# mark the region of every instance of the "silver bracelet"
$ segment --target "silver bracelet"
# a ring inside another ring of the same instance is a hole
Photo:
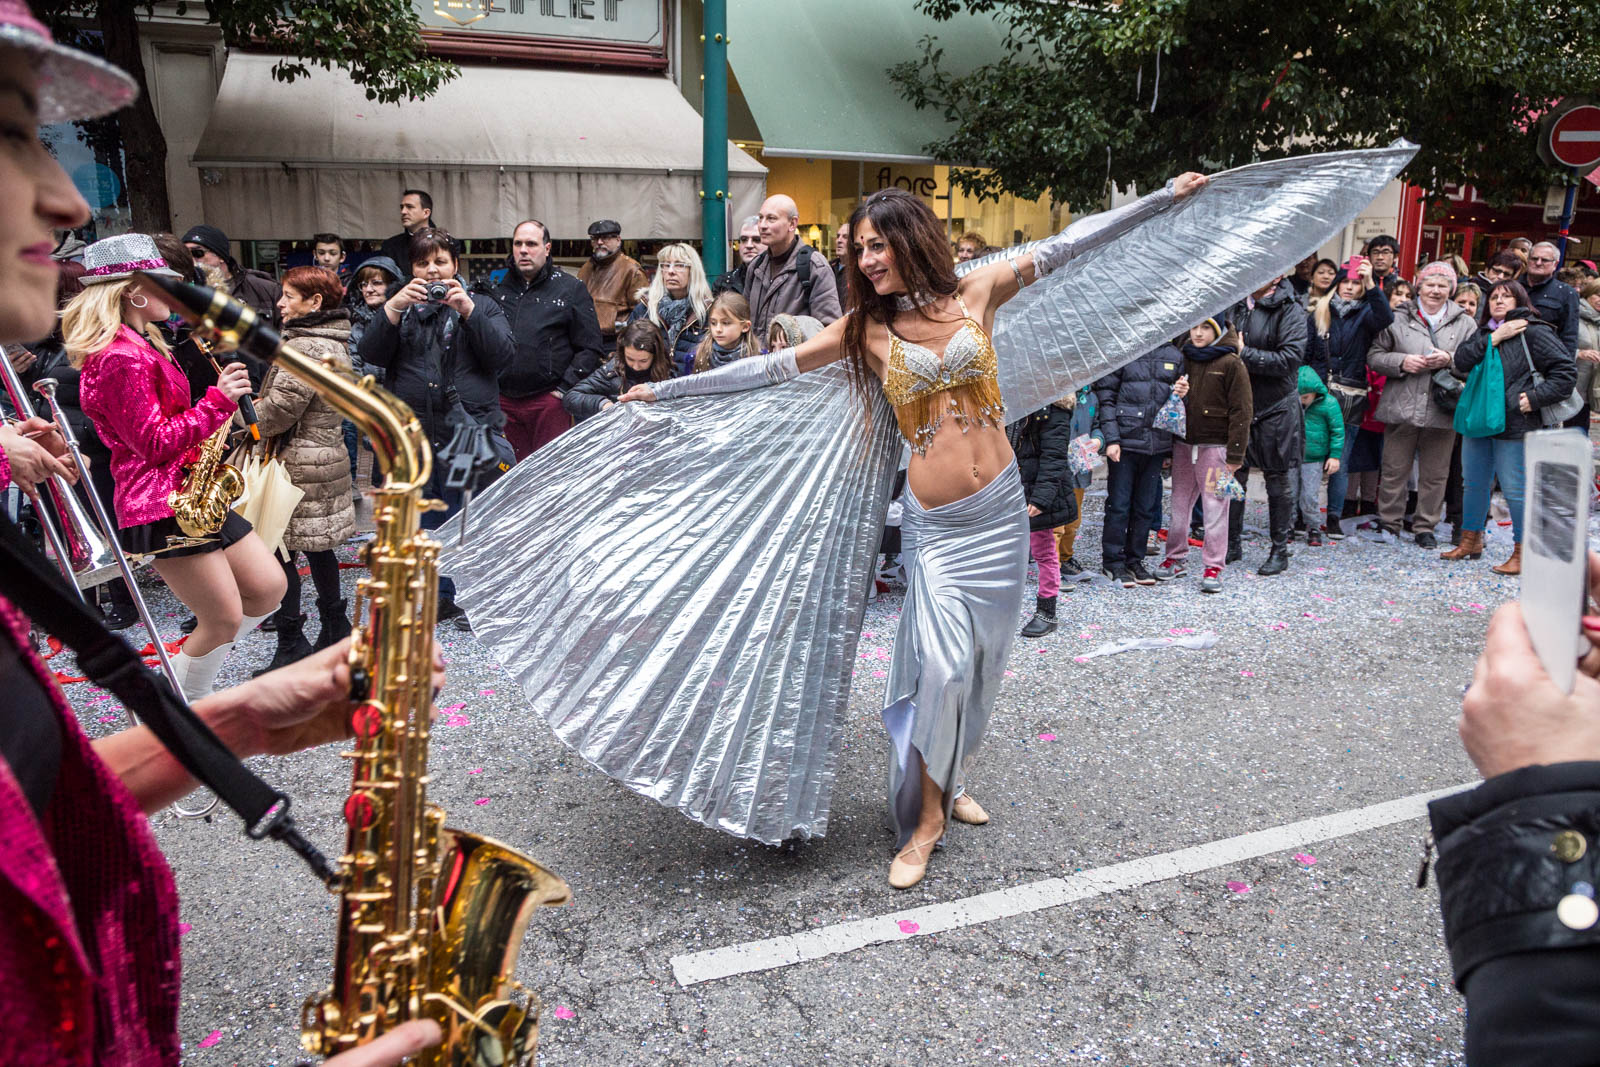
[[[1018,263],[1015,257],[1010,257],[1008,262],[1014,274],[1017,285],[1019,290],[1026,287],[1026,283]]]

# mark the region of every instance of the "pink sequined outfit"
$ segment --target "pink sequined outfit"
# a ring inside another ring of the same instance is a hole
[[[4,759],[0,761],[0,915],[0,1005],[4,1005],[4,1024],[0,1028],[0,1062],[10,1067],[177,1065],[180,1056],[176,1030],[180,980],[176,890],[170,871],[134,798],[95,753],[49,672],[28,643],[28,623],[9,602],[0,597],[0,641],[9,642],[48,695],[60,723],[62,748],[58,782],[41,824]]]
[[[111,453],[110,467],[115,484],[114,505],[118,525],[125,529],[172,516],[166,497],[182,483],[183,467],[200,444],[233,416],[238,407],[213,386],[195,407],[189,404],[189,382],[174,362],[125,325],[106,349],[88,358],[83,367],[80,382],[80,406]]]

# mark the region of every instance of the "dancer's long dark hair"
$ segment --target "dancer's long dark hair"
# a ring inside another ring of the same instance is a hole
[[[866,333],[869,320],[891,325],[897,312],[894,295],[879,294],[861,270],[854,236],[861,220],[868,220],[890,248],[895,266],[909,294],[948,296],[956,294],[958,282],[953,270],[952,255],[940,220],[922,200],[902,189],[888,189],[873,194],[856,207],[849,220],[845,273],[852,312],[846,319],[843,347],[853,385],[861,399],[870,423],[871,405],[869,386],[873,374],[867,359]]]

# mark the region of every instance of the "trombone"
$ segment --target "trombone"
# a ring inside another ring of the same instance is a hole
[[[115,536],[116,527],[103,502],[90,483],[86,493],[101,530],[106,531],[116,570],[120,572],[154,648],[163,673],[171,684],[173,691],[182,698],[182,691],[167,651],[147,603],[138,587],[132,564]],[[88,478],[88,468],[56,395],[58,383],[54,378],[43,378],[35,383],[34,390],[43,397],[82,477]],[[214,795],[208,804],[200,808],[186,808],[180,802],[173,805],[178,814],[185,817],[205,817],[218,805],[218,799]],[[0,358],[0,364],[6,368],[8,383],[16,375],[8,360]],[[127,713],[136,725],[140,722],[134,709],[126,708]]]

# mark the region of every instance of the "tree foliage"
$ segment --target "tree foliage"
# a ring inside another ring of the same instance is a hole
[[[926,148],[935,156],[991,169],[953,169],[951,179],[972,195],[1036,197],[1046,193],[1080,208],[1100,200],[1110,182],[1150,189],[1183,169],[1214,170],[1293,153],[1376,146],[1403,136],[1422,145],[1405,176],[1439,200],[1447,183],[1473,183],[1490,202],[1536,199],[1567,175],[1538,161],[1535,115],[1562,96],[1600,95],[1600,3],[1549,4],[1515,0],[1351,0],[1335,5],[1265,3],[1254,0],[917,0],[933,18],[996,17],[1007,27],[1007,58],[960,75],[949,68],[935,38],[926,39],[923,59],[898,65],[890,73],[913,104],[942,110],[954,132]]]

